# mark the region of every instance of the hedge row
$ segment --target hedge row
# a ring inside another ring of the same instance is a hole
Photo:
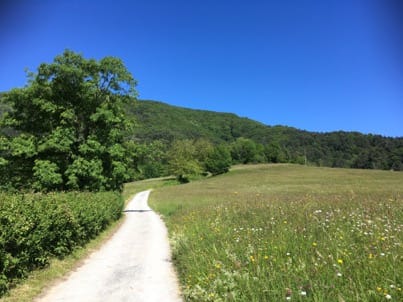
[[[12,195],[0,192],[0,296],[4,294],[15,280],[25,277],[29,271],[47,265],[51,257],[62,257],[68,254],[77,247],[82,246],[102,231],[107,225],[116,220],[121,216],[123,205],[123,200],[119,194],[111,192],[104,192],[100,193],[63,193]]]

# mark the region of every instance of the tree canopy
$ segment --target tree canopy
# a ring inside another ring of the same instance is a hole
[[[39,191],[48,190],[118,190],[131,176],[124,138],[132,123],[130,119],[125,115],[124,106],[135,102],[136,92],[136,82],[119,58],[106,57],[98,61],[94,59],[86,59],[80,54],[67,50],[51,63],[42,63],[35,72],[28,72],[28,84],[23,88],[13,89],[1,97],[12,109],[4,114],[0,124],[3,129],[8,127],[16,130],[12,136],[3,132],[0,141],[0,186],[5,187],[35,189]]]

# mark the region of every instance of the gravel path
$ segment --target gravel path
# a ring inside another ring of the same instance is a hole
[[[98,302],[103,301],[118,302],[123,301],[138,302],[142,301],[147,302],[157,301],[172,302],[181,301],[177,281],[170,258],[169,246],[166,227],[158,215],[149,208],[147,202],[150,191],[143,191],[134,197],[125,210],[125,220],[120,228],[106,244],[99,250],[91,255],[77,270],[72,273],[63,281],[52,288],[43,296],[35,301],[42,302]]]

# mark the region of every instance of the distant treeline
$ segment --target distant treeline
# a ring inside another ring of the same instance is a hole
[[[233,163],[259,163],[263,162],[280,163],[294,163],[332,167],[395,170],[403,170],[403,137],[397,138],[385,137],[378,135],[366,135],[356,132],[346,132],[342,131],[326,133],[319,133],[304,131],[284,126],[267,126],[258,122],[232,114],[182,108],[168,105],[160,102],[150,101],[138,101],[135,106],[127,109],[137,122],[131,139],[139,144],[156,152],[156,148],[160,150],[162,155],[167,150],[173,141],[182,140],[197,140],[202,138],[216,145],[226,146],[231,155]],[[151,162],[158,163],[157,159],[153,158]],[[139,160],[137,165],[142,166],[143,162]]]
[[[315,133],[284,126],[268,126],[255,121],[232,114],[182,108],[155,101],[137,101],[126,107],[126,112],[136,125],[126,138],[132,158],[132,179],[140,179],[175,174],[180,178],[190,174],[207,173],[219,174],[227,171],[231,164],[266,163],[294,163],[318,166],[392,170],[399,171],[403,170],[403,138],[384,137],[379,135],[366,135],[356,132],[345,132]],[[0,102],[0,115],[9,110],[8,107]],[[213,164],[211,156],[215,157]]]

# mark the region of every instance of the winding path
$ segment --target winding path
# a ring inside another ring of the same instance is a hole
[[[109,241],[99,250],[95,252],[78,268],[63,281],[56,285],[36,301],[41,302],[121,302],[125,301],[136,302],[151,302],[156,301],[173,302],[182,301],[179,292],[177,281],[170,258],[170,253],[166,227],[158,215],[148,207],[147,201],[150,191],[144,191],[136,195],[130,202],[124,212],[126,216],[122,225]]]

